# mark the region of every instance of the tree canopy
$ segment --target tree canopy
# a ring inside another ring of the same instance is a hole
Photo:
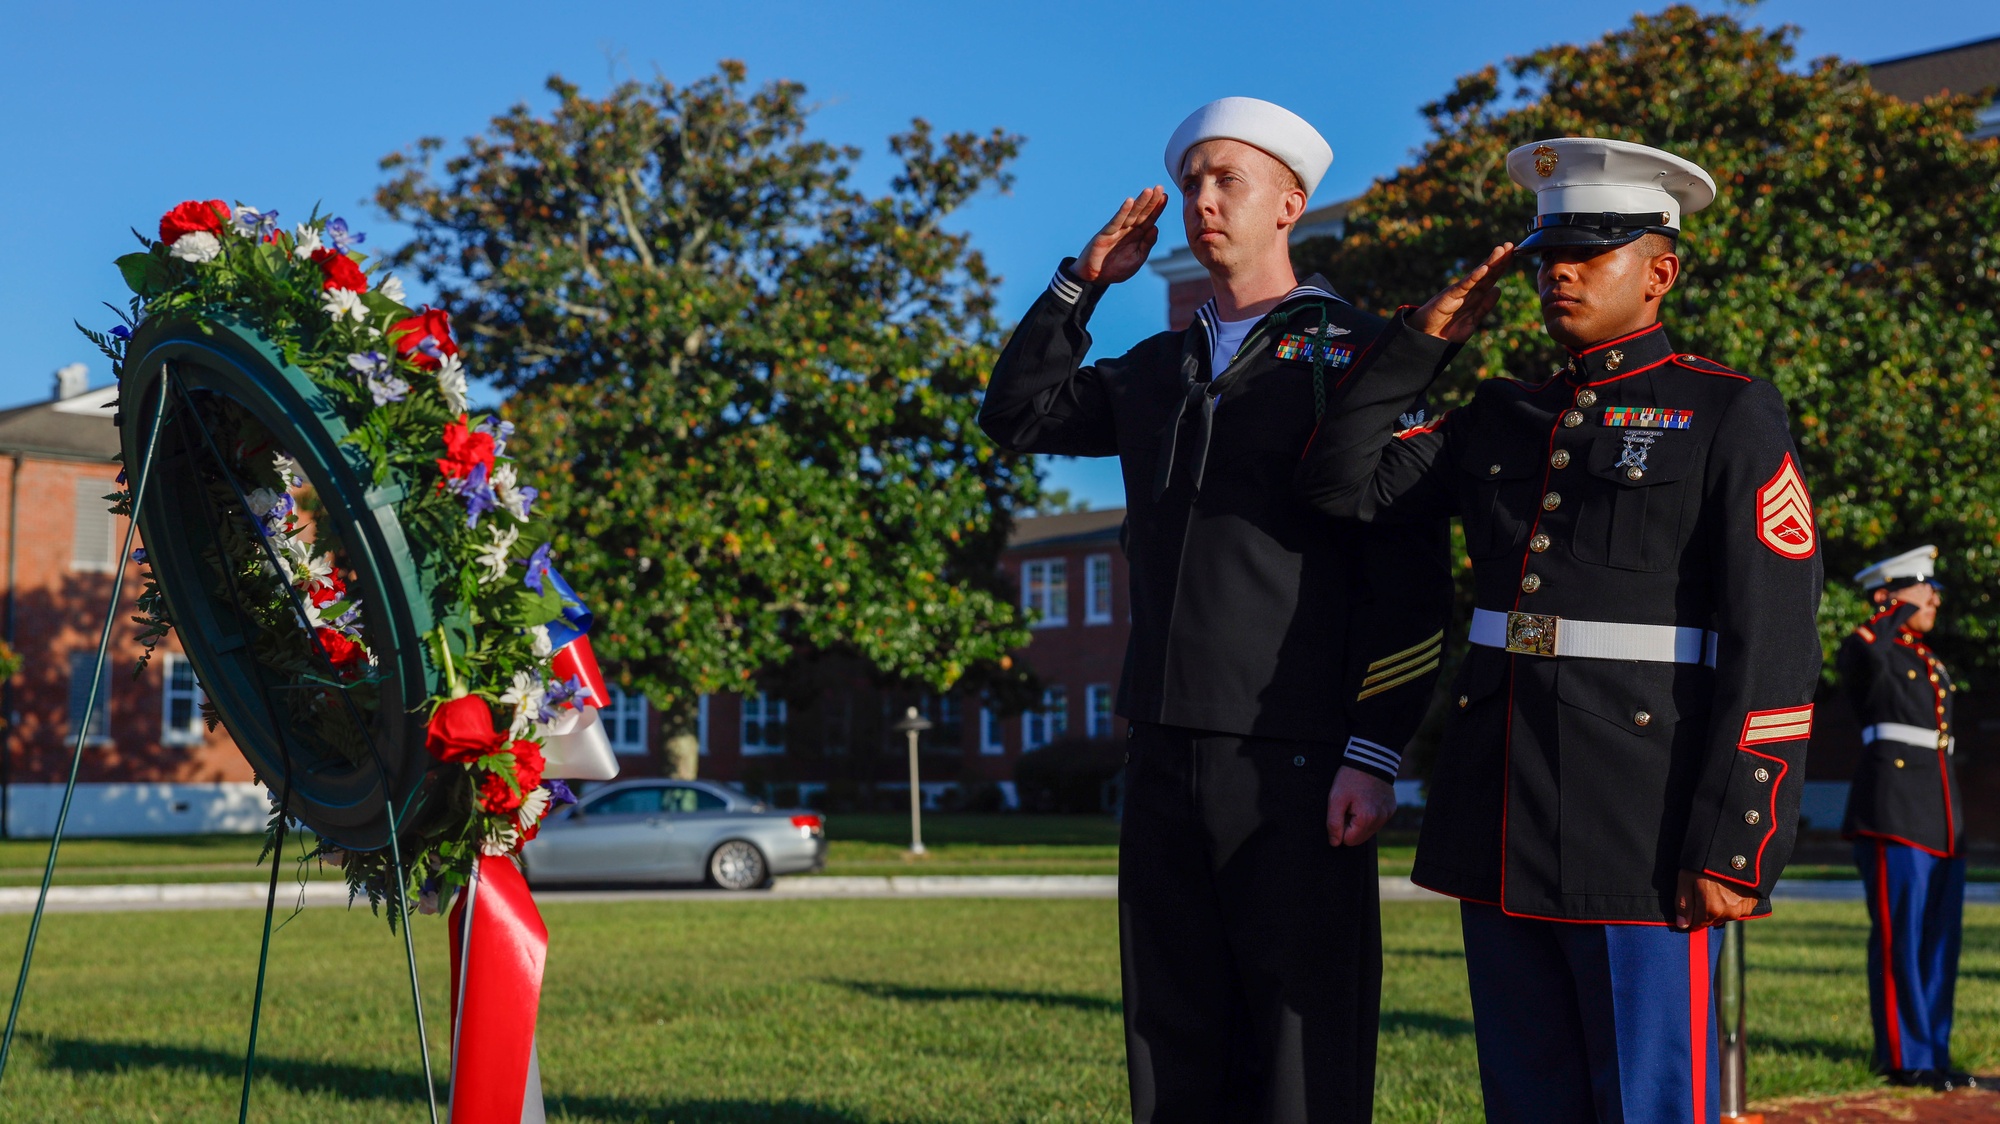
[[[900,166],[885,194],[854,187],[859,150],[809,139],[805,87],[782,81],[747,90],[743,64],[728,62],[693,84],[625,82],[596,99],[553,77],[551,113],[517,105],[433,171],[445,145],[434,137],[387,159],[377,202],[415,232],[399,258],[437,287],[460,327],[467,366],[513,391],[504,411],[528,439],[524,477],[559,481],[564,502],[550,509],[567,578],[594,603],[599,654],[686,730],[699,692],[740,689],[826,654],[858,656],[887,680],[943,690],[970,676],[1018,693],[1021,673],[1005,655],[1028,640],[997,571],[1012,512],[1040,502],[1030,463],[995,449],[975,427],[977,396],[997,351],[993,277],[967,237],[943,226],[953,210],[985,187],[1005,188],[1021,138],[1003,133],[936,135],[922,119],[888,142]]]
[[[1795,66],[1796,28],[1763,29],[1677,5],[1588,44],[1555,46],[1467,76],[1425,112],[1433,136],[1410,165],[1376,184],[1350,208],[1346,237],[1304,243],[1296,253],[1302,270],[1321,270],[1345,292],[1380,308],[1423,299],[1497,243],[1520,238],[1534,212],[1534,197],[1508,180],[1503,157],[1517,145],[1554,136],[1594,135],[1660,146],[1703,165],[1722,189],[1716,204],[1686,219],[1679,249],[1686,269],[1663,314],[1677,346],[1773,381],[1786,397],[1821,525],[1829,583],[1821,630],[1829,648],[1866,614],[1848,575],[1877,558],[1928,542],[1941,548],[1942,575],[1952,588],[1939,643],[1956,669],[1992,681],[2000,616],[1992,589],[2000,575],[2000,397],[1994,385],[1995,347],[2000,345],[2000,141],[1970,139],[1986,96],[1939,96],[1913,105],[1872,89],[1864,66],[1830,57]],[[1541,379],[1560,359],[1542,329],[1529,271],[1507,278],[1500,310],[1455,365],[1446,400],[1462,400],[1476,379],[1501,374]]]

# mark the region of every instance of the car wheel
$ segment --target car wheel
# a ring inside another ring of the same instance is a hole
[[[719,845],[709,858],[708,873],[710,881],[719,888],[733,891],[748,890],[764,886],[768,880],[768,865],[762,853],[754,844],[741,840],[731,840]]]

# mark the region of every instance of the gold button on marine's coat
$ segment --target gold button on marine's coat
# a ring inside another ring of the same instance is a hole
[[[1754,771],[1753,776],[1754,780],[1759,783],[1764,783],[1768,782],[1770,775],[1768,770],[1763,768],[1759,768]]]
[[[1488,471],[1489,475],[1498,475],[1502,470],[1502,466],[1498,464],[1489,465]]]
[[[1894,761],[1895,768],[1901,769],[1905,767],[1905,759],[1899,758]]]
[[[1581,412],[1573,409],[1566,412],[1562,417],[1562,424],[1566,427],[1573,428],[1582,424],[1584,418]]]
[[[1746,824],[1755,825],[1761,821],[1761,814],[1755,809],[1747,811],[1744,815],[1744,820]]]
[[[1551,454],[1550,463],[1553,467],[1559,469],[1564,468],[1570,463],[1571,455],[1567,449],[1557,449]]]
[[[1742,855],[1736,855],[1731,858],[1730,863],[1732,869],[1738,870],[1742,870],[1746,868],[1748,864],[1748,860]]]
[[[1521,581],[1520,587],[1524,593],[1534,593],[1541,587],[1542,581],[1538,574],[1528,573]]]
[[[1913,680],[1917,678],[1917,673],[1914,669],[1907,671],[1908,678]]]
[[[1648,711],[1640,710],[1634,713],[1633,718],[1634,724],[1643,727],[1649,725],[1653,718]]]
[[[1644,470],[1635,466],[1627,469],[1626,475],[1629,480],[1637,481],[1644,476]]]
[[[1546,533],[1538,533],[1532,537],[1529,543],[1529,548],[1532,552],[1539,553],[1546,551],[1551,545],[1551,538]]]
[[[1458,697],[1457,702],[1458,707],[1462,709],[1469,706],[1469,696],[1463,695]]]
[[[1553,511],[1559,507],[1562,501],[1561,494],[1554,492],[1550,492],[1545,494],[1541,502],[1544,510]]]
[[[1586,389],[1577,394],[1576,403],[1577,406],[1587,408],[1593,406],[1596,402],[1598,397],[1594,391]]]

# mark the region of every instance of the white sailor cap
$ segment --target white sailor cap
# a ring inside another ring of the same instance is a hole
[[[1247,97],[1225,97],[1204,105],[1185,119],[1172,135],[1166,147],[1165,162],[1171,183],[1179,183],[1186,153],[1197,145],[1212,139],[1233,139],[1252,145],[1279,160],[1297,175],[1309,197],[1316,189],[1333,160],[1333,151],[1320,133],[1300,116],[1271,102]]]
[[[1537,193],[1537,215],[1529,234],[1516,249],[1533,252],[1557,245],[1617,247],[1651,232],[1677,237],[1683,215],[1699,211],[1714,200],[1718,191],[1711,176],[1696,164],[1667,152],[1636,143],[1601,138],[1569,137],[1539,141],[1516,148],[1507,156],[1507,169],[1514,182]]]
[[[1879,588],[1895,589],[1920,583],[1939,584],[1934,577],[1939,552],[1935,546],[1925,545],[1876,563],[1856,573],[1853,579],[1862,584],[1864,591],[1872,591]]]

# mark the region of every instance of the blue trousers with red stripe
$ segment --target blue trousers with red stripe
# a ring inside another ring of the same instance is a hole
[[[1866,837],[1855,844],[1856,861],[1863,878],[1871,921],[1868,963],[1871,1014],[1875,1033],[1874,1063],[1879,1070],[1951,1070],[1949,1045],[1960,947],[1966,870],[1963,858],[1943,858],[1909,845]]]
[[[1486,1117],[1492,1124],[1715,1124],[1719,1119],[1718,1061],[1712,982],[1721,947],[1721,929],[1707,929],[1691,935],[1660,926],[1565,923],[1508,916],[1495,906],[1464,902],[1462,924]]]

